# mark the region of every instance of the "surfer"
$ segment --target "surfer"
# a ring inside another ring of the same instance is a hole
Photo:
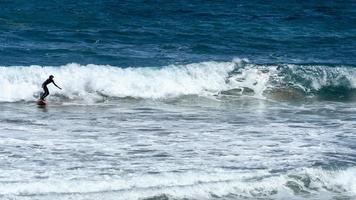
[[[63,89],[56,85],[56,84],[53,79],[55,77],[52,75],[51,74],[47,80],[43,82],[42,87],[44,91],[44,92],[40,98],[40,99],[44,101],[45,97],[49,95],[49,91],[47,87],[48,84],[53,83],[57,88],[61,89]]]

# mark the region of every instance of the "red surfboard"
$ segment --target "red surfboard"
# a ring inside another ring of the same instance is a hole
[[[38,101],[37,99],[37,103],[36,101],[37,105],[39,105],[43,106],[47,104],[48,103],[44,100],[39,99]]]

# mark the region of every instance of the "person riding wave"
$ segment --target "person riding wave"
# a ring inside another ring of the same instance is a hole
[[[62,89],[62,88],[57,85],[56,84],[53,79],[55,77],[52,75],[51,74],[47,80],[43,82],[42,87],[44,91],[45,92],[41,95],[40,99],[44,101],[47,96],[49,95],[49,91],[47,87],[48,84],[53,83],[57,88]]]

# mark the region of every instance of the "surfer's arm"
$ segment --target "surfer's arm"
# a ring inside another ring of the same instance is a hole
[[[57,85],[56,84],[53,80],[53,83],[57,88],[62,89],[62,88]]]

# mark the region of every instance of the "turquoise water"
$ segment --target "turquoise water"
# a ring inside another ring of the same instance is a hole
[[[356,198],[356,108],[356,5],[354,1],[316,1],[308,2],[286,1],[174,1],[145,1],[141,0],[123,1],[0,1],[0,199],[15,200],[118,200],[175,200],[318,199],[349,200]],[[41,84],[51,73],[62,91],[49,84],[48,106],[40,107],[34,104],[42,91]]]

